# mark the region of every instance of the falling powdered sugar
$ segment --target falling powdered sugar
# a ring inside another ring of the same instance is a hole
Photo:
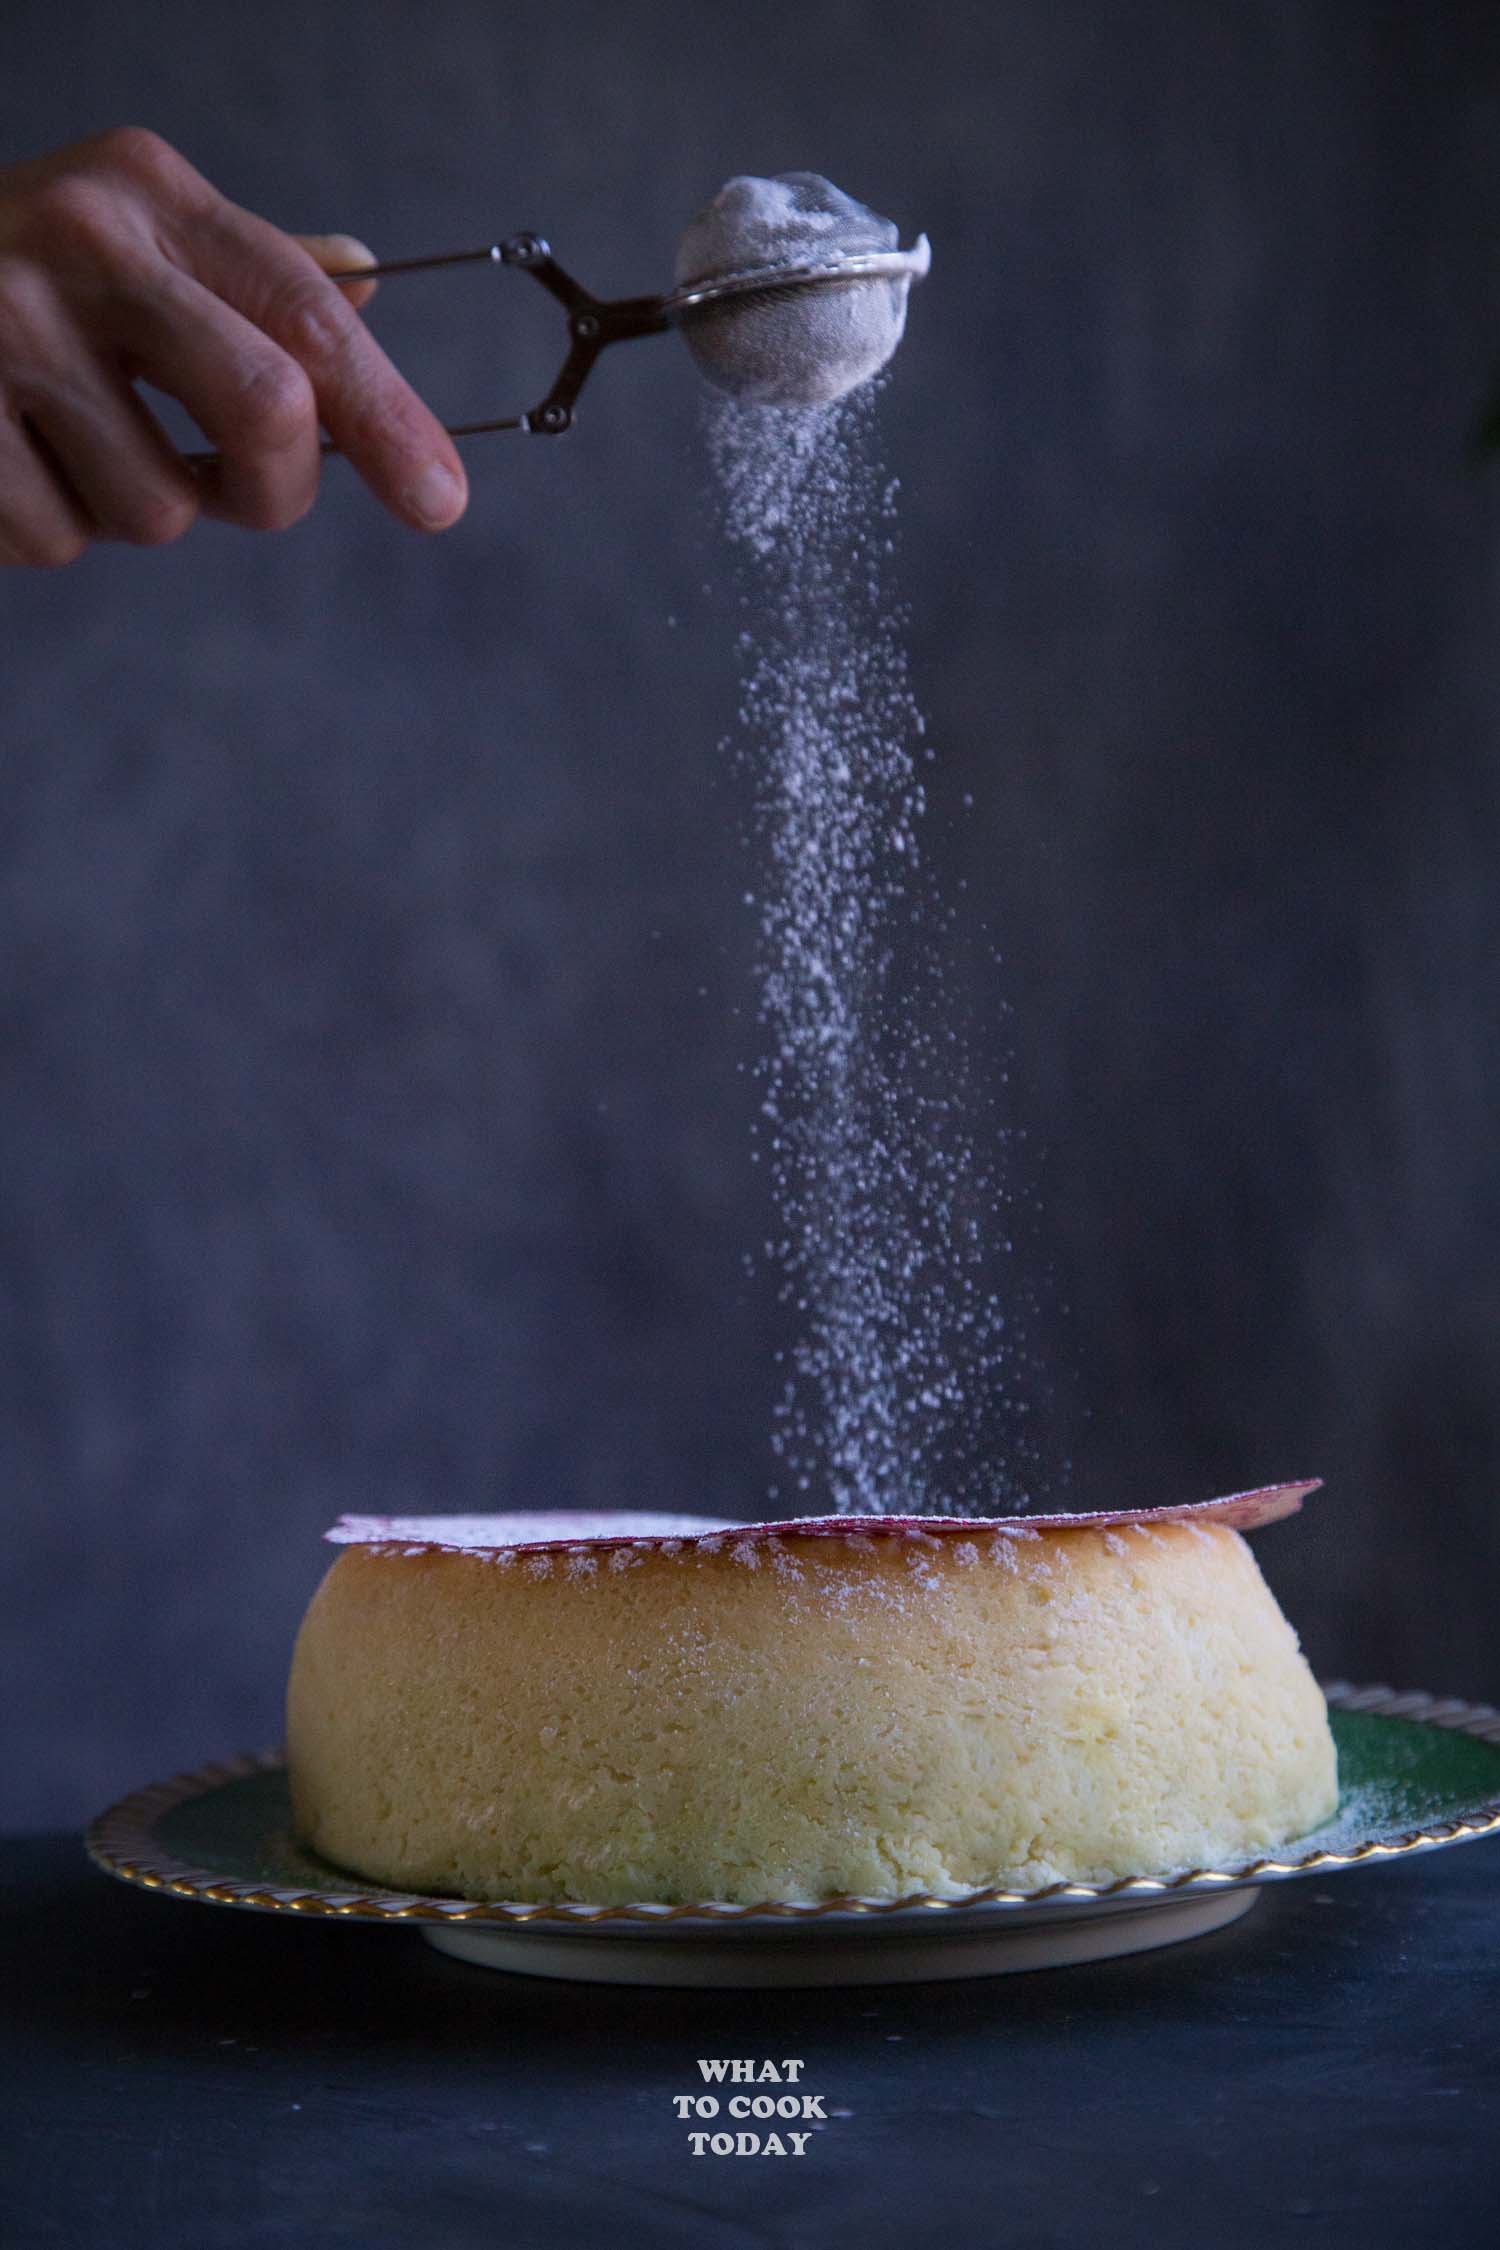
[[[799,1494],[824,1489],[839,1513],[983,1512],[1026,1504],[1024,1405],[1015,1380],[1025,1353],[995,1294],[990,1258],[1011,1248],[995,1225],[1009,1199],[996,1172],[1007,1138],[971,1085],[970,1057],[930,940],[954,926],[936,899],[918,847],[925,800],[917,762],[924,726],[910,686],[899,615],[883,588],[894,501],[875,456],[870,388],[834,405],[785,410],[723,400],[710,408],[709,437],[728,535],[746,557],[743,722],[763,880],[748,901],[759,910],[764,1054],[759,1135],[767,1151],[776,1232],[765,1248],[799,1324],[772,1442]],[[992,1156],[976,1147],[971,1117],[984,1107]]]

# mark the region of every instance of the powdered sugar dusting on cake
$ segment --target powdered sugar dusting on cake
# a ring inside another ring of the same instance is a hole
[[[650,1556],[690,1560],[728,1550],[737,1561],[768,1542],[785,1552],[788,1540],[828,1542],[859,1553],[893,1540],[913,1554],[932,1553],[956,1536],[974,1541],[1003,1567],[1017,1568],[1015,1548],[1057,1532],[1104,1532],[1107,1539],[1127,1531],[1148,1542],[1159,1536],[1159,1527],[1182,1525],[1213,1537],[1223,1530],[1250,1531],[1296,1512],[1318,1483],[1316,1479],[1231,1495],[1203,1503],[1147,1509],[1013,1518],[867,1516],[805,1518],[746,1524],[708,1517],[632,1513],[536,1512],[486,1516],[379,1517],[347,1515],[324,1536],[333,1545],[357,1545],[384,1556],[419,1559],[437,1553],[466,1553],[504,1568],[516,1560],[555,1553],[566,1560],[566,1575],[590,1575],[587,1557],[604,1553],[611,1569],[621,1570]]]
[[[333,1544],[379,1544],[419,1541],[413,1552],[432,1547],[485,1550],[526,1546],[569,1545],[603,1539],[638,1538],[679,1542],[683,1536],[723,1532],[728,1526],[720,1519],[699,1515],[650,1512],[521,1511],[493,1515],[382,1517],[347,1514],[324,1537]]]

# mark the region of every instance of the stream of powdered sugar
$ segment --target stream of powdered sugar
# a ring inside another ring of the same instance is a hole
[[[861,1513],[975,1512],[1024,1504],[1030,1453],[1017,1377],[1023,1347],[994,1290],[994,1256],[1006,1250],[1001,1164],[1006,1137],[971,1081],[968,1044],[946,996],[937,939],[953,927],[921,862],[923,723],[910,686],[898,612],[882,584],[895,504],[875,454],[871,390],[832,406],[790,410],[716,401],[708,427],[727,533],[746,559],[743,738],[755,785],[763,1025],[761,1140],[768,1156],[777,1233],[765,1246],[798,1324],[773,1439],[797,1502]]]

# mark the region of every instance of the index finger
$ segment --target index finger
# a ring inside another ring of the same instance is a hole
[[[310,250],[254,214],[225,202],[210,214],[200,214],[180,245],[196,278],[264,332],[302,366],[314,388],[320,418],[333,442],[392,513],[417,528],[437,530],[456,522],[468,502],[467,481],[456,450],[439,421],[381,350],[337,284],[329,279]]]

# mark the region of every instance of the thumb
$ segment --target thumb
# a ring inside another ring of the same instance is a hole
[[[378,262],[373,252],[357,238],[343,233],[327,234],[298,234],[293,237],[313,258],[325,273],[343,274]],[[349,302],[356,309],[362,308],[374,294],[379,285],[374,281],[358,281],[343,284]]]

